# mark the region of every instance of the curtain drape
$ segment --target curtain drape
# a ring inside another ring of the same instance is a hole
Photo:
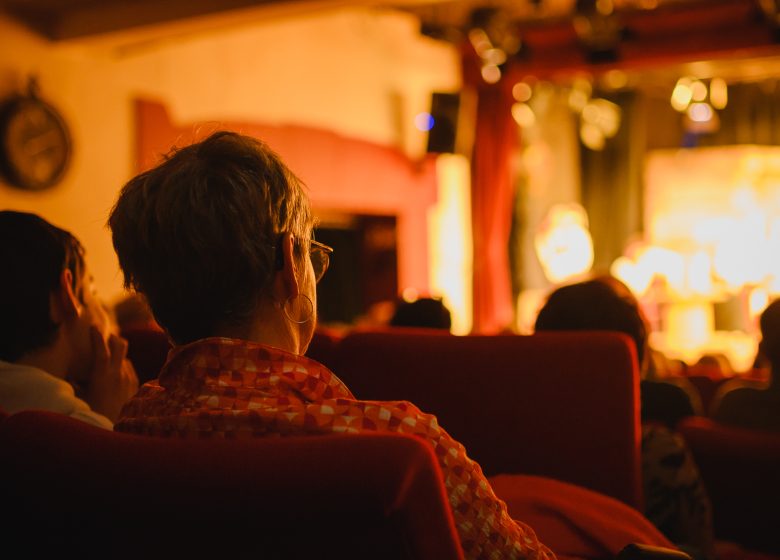
[[[511,327],[514,319],[509,258],[509,237],[511,228],[514,194],[512,171],[513,154],[517,140],[517,128],[511,114],[512,98],[510,86],[500,82],[491,86],[482,80],[476,53],[468,46],[462,52],[464,84],[474,90],[477,96],[477,114],[471,164],[471,189],[473,252],[473,332],[485,334],[496,333]]]

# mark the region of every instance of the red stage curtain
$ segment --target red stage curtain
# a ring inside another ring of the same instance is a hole
[[[518,134],[516,125],[511,115],[512,98],[510,85],[500,82],[494,85],[486,84],[481,76],[479,61],[470,45],[465,45],[462,56],[464,85],[475,90],[478,97],[476,124],[471,166],[471,190],[473,249],[473,333],[492,334],[510,327],[514,318],[509,261],[509,243],[514,193],[512,162]]]

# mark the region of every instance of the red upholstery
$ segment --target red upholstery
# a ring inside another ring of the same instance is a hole
[[[705,418],[695,417],[683,420],[678,428],[689,444],[713,504],[714,525],[716,538],[736,542],[748,548],[776,554],[780,554],[780,539],[778,535],[778,508],[780,504],[780,434],[753,431],[729,427]]]
[[[337,348],[342,336],[335,331],[319,328],[315,332],[306,352],[306,356],[313,359],[331,369],[336,359]]]
[[[521,520],[533,527],[541,541],[545,543],[560,557],[593,558],[613,558],[627,545],[636,543],[674,549],[674,545],[648,520],[636,510],[613,498],[566,483],[546,478],[526,475],[500,475],[490,479],[491,485],[498,496],[505,501],[513,518]]]
[[[63,416],[45,412],[23,412],[0,420],[0,502],[5,512],[16,513],[4,522],[4,548],[23,551],[28,557],[72,556],[129,558],[206,556],[256,558],[411,558],[436,560],[462,558],[441,475],[431,448],[413,437],[385,434],[237,440],[166,440],[108,432]]]
[[[456,439],[461,442],[489,476],[504,473],[534,474],[563,480],[607,494],[641,510],[640,434],[638,369],[633,346],[625,335],[604,332],[542,333],[531,336],[478,336],[458,337],[427,330],[357,332],[349,334],[339,343],[335,372],[360,399],[410,400],[424,411],[437,415],[440,424]]]

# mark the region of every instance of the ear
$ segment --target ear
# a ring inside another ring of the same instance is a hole
[[[73,277],[71,271],[67,269],[60,274],[57,289],[51,294],[50,301],[50,313],[54,322],[59,323],[67,319],[79,316],[81,309],[81,305],[73,291]]]
[[[288,298],[293,298],[299,295],[299,286],[297,278],[297,267],[293,252],[294,238],[292,234],[288,232],[283,235],[281,246],[283,261],[283,269],[277,273],[274,286],[277,299],[283,302]]]

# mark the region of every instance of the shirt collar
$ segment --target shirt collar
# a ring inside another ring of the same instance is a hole
[[[307,400],[313,402],[334,398],[355,399],[350,391],[336,375],[323,365],[307,357],[294,354],[278,348],[250,341],[220,337],[213,337],[199,340],[173,349],[159,377],[160,386],[169,388],[184,383],[197,385],[189,388],[200,392],[204,386],[233,386],[251,389],[267,389],[271,385],[283,385],[300,394]]]

